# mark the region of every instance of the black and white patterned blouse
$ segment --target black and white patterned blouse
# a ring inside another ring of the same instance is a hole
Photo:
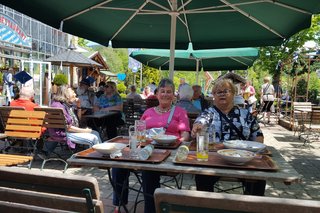
[[[207,125],[208,127],[210,141],[214,141],[218,143],[229,140],[235,140],[240,138],[237,133],[223,117],[217,112],[215,108],[211,107],[203,112],[196,120],[195,123],[199,123]],[[258,136],[263,136],[263,134],[256,119],[251,114],[247,109],[240,108],[235,105],[232,110],[226,115],[240,131],[246,139],[251,141],[255,141]],[[215,136],[215,140],[213,140],[214,134]]]

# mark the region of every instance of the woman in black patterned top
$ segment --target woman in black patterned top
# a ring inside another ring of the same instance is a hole
[[[227,79],[223,79],[216,82],[213,87],[212,92],[214,99],[214,106],[204,111],[196,120],[193,126],[192,135],[195,136],[197,132],[200,132],[205,125],[209,128],[209,136],[211,141],[215,141],[217,143],[222,143],[223,141],[239,139],[254,141],[263,143],[263,134],[256,119],[251,114],[247,109],[240,108],[233,103],[235,92],[236,91],[235,87],[231,81]],[[214,191],[214,184],[218,181],[220,177],[214,176],[196,175],[195,179],[196,181],[197,190],[206,191]],[[245,187],[245,194],[260,195],[264,195],[266,182],[262,180],[250,181],[245,181],[244,179],[243,184]],[[223,117],[225,116],[230,120],[234,126],[234,127]],[[237,130],[234,130],[236,126]]]

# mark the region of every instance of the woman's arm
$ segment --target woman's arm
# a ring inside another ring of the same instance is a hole
[[[87,128],[81,128],[70,125],[67,130],[68,132],[81,133],[91,133],[92,131],[91,129]]]
[[[184,141],[189,141],[190,136],[189,132],[185,131],[184,130],[181,134],[181,140]]]

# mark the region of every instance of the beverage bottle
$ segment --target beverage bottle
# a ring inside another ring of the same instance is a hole
[[[138,155],[139,155],[139,159],[142,160],[146,160],[151,156],[154,149],[154,146],[150,144],[146,146],[142,149],[140,151]]]
[[[215,125],[213,122],[210,126],[209,130],[208,128],[209,138],[209,144],[213,144],[215,143],[215,139],[216,135],[215,132],[216,134]]]

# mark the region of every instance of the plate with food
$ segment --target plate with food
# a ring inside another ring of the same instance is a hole
[[[255,153],[250,151],[245,150],[233,149],[223,149],[217,151],[218,155],[227,162],[233,164],[238,165],[242,165],[250,161],[255,157]]]

